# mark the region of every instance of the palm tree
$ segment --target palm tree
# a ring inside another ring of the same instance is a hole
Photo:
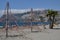
[[[55,16],[57,15],[57,11],[49,10],[48,9],[48,14],[45,16],[49,17],[50,24],[49,28],[52,29],[53,29],[54,19],[55,21]]]
[[[58,12],[57,11],[53,11],[52,14],[52,18],[53,16],[51,28],[52,30],[53,28],[54,24],[53,26],[55,20],[55,16],[56,16]]]
[[[49,27],[51,30],[51,23],[52,19],[51,18],[52,14],[52,10],[48,10],[48,14],[45,16],[50,17],[48,19],[50,23]]]

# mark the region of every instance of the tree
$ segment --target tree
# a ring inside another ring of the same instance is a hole
[[[52,10],[49,10],[48,8],[48,14],[45,16],[50,17],[48,19],[50,23],[49,27],[51,30],[51,23],[52,19],[51,18],[52,14]]]
[[[52,14],[52,18],[53,16],[51,28],[52,30],[53,28],[54,25],[53,25],[55,21],[55,16],[59,14],[57,14],[58,12],[57,11],[53,11]]]
[[[48,9],[48,14],[45,16],[49,17],[50,26],[48,27],[51,29],[53,29],[54,19],[55,21],[55,16],[57,15],[57,11],[49,10]]]

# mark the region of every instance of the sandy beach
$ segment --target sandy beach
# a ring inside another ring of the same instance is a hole
[[[47,24],[45,27],[48,29],[43,29],[39,31],[37,30],[36,32],[35,28],[36,29],[34,26],[33,31],[34,32],[31,32],[31,28],[29,27],[22,27],[16,30],[17,29],[9,29],[8,31],[8,35],[9,35],[6,39],[5,33],[6,35],[5,30],[1,29],[0,30],[0,40],[60,40],[60,24],[56,26],[55,25],[54,29],[49,29]],[[42,28],[44,27],[40,26],[38,27]]]

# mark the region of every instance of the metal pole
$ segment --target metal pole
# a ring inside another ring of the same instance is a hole
[[[32,24],[33,18],[32,20],[33,14],[33,9],[31,7],[31,33],[33,28],[32,25]]]
[[[7,6],[6,4],[7,7],[6,11],[7,9],[6,18],[6,37],[8,37],[8,15],[9,11],[8,13],[9,7],[9,2],[7,2]]]

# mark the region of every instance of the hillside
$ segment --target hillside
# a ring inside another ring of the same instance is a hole
[[[23,10],[11,10],[11,13],[10,10],[8,11],[10,12],[8,18],[9,22],[14,23],[15,23],[16,20],[16,23],[25,22],[31,22],[31,13],[30,9],[27,9]],[[42,9],[44,10],[38,9],[33,9],[33,13],[34,15],[33,16],[34,20],[32,21],[36,22],[40,22],[39,18],[40,20],[39,16],[43,16],[43,17],[46,23],[47,21],[48,20],[46,16],[47,12],[47,10]],[[5,24],[6,20],[6,14],[3,14],[0,19],[0,23],[3,24]],[[58,14],[58,16],[56,16],[56,20],[59,24],[60,23],[59,19],[60,21],[60,16],[59,15],[60,15],[60,11],[58,11],[59,16]],[[2,11],[2,13],[3,13],[3,12]]]

